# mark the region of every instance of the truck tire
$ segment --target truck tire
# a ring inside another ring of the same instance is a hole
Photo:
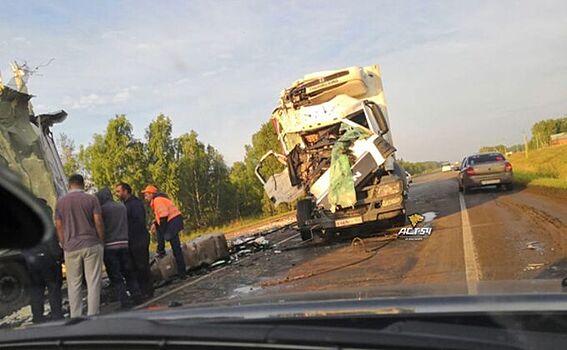
[[[313,202],[309,199],[303,199],[298,201],[297,205],[296,214],[297,224],[299,228],[300,234],[303,241],[309,240],[313,238],[313,236],[310,228],[305,226],[305,222],[310,219],[311,219],[311,215],[313,210]]]
[[[8,263],[0,263],[0,316],[2,317],[28,304],[29,302],[29,297],[28,290],[30,283],[30,279],[27,270],[23,264],[16,262],[10,262]]]

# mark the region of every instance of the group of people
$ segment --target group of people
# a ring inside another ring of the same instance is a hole
[[[69,178],[69,192],[57,201],[54,217],[57,236],[33,248],[23,252],[27,262],[31,280],[30,296],[33,319],[36,323],[44,321],[44,292],[48,289],[51,319],[62,318],[62,281],[61,262],[65,261],[67,286],[71,319],[83,316],[82,291],[85,282],[87,289],[87,316],[99,314],[102,282],[102,270],[104,266],[112,287],[115,291],[122,308],[129,308],[153,296],[154,289],[150,271],[149,247],[150,239],[146,217],[146,210],[142,201],[133,194],[131,186],[126,183],[119,183],[115,188],[115,195],[121,202],[114,201],[111,190],[105,186],[93,196],[84,191],[84,178],[76,173]],[[157,257],[165,256],[165,242],[169,241],[175,258],[179,279],[186,279],[186,269],[180,242],[179,233],[183,228],[183,221],[181,213],[169,198],[154,186],[149,184],[142,192],[156,218],[151,225],[151,231],[155,231],[158,243]]]

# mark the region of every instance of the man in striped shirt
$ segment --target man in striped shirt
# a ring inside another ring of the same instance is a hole
[[[124,205],[113,200],[111,190],[106,187],[97,192],[97,197],[101,205],[103,219],[105,227],[104,256],[104,262],[109,279],[120,301],[122,309],[128,308],[141,302],[141,292],[137,281],[130,270],[129,261],[128,239],[127,210]],[[126,292],[130,291],[130,296]]]

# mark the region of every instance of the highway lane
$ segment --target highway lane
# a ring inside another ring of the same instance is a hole
[[[399,229],[364,231],[358,231],[334,238],[331,242],[317,240],[304,244],[293,230],[278,232],[268,238],[273,242],[284,241],[281,245],[242,260],[208,277],[187,282],[186,287],[176,286],[176,292],[148,304],[154,307],[176,301],[185,305],[190,304],[223,300],[243,300],[250,297],[261,298],[280,297],[286,294],[300,294],[306,292],[328,292],[347,289],[362,291],[379,288],[385,295],[428,294],[467,294],[546,290],[560,290],[559,279],[567,275],[566,255],[567,251],[567,201],[563,198],[529,189],[517,189],[508,193],[493,189],[478,190],[464,196],[459,193],[454,171],[417,177],[409,192],[408,213],[423,213],[428,218],[422,225],[433,227],[431,236],[419,241],[404,240],[394,237]],[[357,240],[352,244],[355,237],[362,237],[362,244]]]

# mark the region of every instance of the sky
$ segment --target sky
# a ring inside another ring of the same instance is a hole
[[[109,119],[118,114],[126,114],[133,125],[136,137],[142,138],[150,121],[162,112],[172,119],[174,137],[195,129],[201,140],[219,149],[229,164],[244,157],[244,145],[251,142],[251,136],[270,116],[281,90],[308,73],[354,66],[380,64],[397,156],[411,161],[442,160],[455,161],[485,145],[520,143],[534,122],[567,114],[567,1],[350,1],[36,1],[14,2],[0,10],[0,70],[6,83],[10,77],[9,62],[27,62],[30,67],[42,66],[28,83],[36,114],[65,109],[69,115],[65,123],[56,126],[55,134],[66,133],[77,145],[91,142],[93,134],[103,132]]]

